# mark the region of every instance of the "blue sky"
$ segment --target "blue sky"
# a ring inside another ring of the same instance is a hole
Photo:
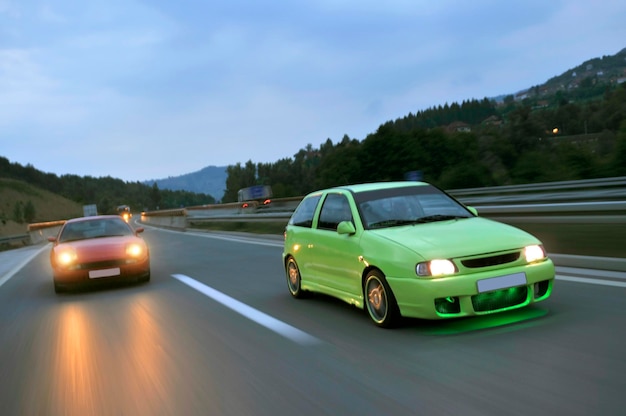
[[[223,166],[247,162],[272,162],[292,156],[308,144],[317,147],[329,138],[335,143],[345,135],[361,140],[385,122],[438,105],[512,93],[539,84],[591,58],[614,54],[626,46],[626,3],[622,0],[472,0],[269,0],[265,1],[155,0],[0,0],[0,157],[50,173],[116,177],[128,181],[159,179],[193,172],[210,165]]]

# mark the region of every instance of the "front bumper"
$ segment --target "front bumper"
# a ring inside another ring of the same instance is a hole
[[[109,282],[121,282],[136,281],[150,276],[150,263],[149,258],[137,263],[127,264],[111,265],[106,267],[92,268],[69,269],[57,268],[53,268],[53,278],[55,285],[64,287],[72,285],[89,284],[95,284]],[[119,267],[119,274],[94,278],[90,276],[90,272],[115,269]]]
[[[387,276],[387,280],[395,297],[402,316],[426,319],[440,319],[481,315],[519,308],[547,299],[551,295],[555,274],[554,266],[550,258],[540,263],[525,265],[462,275],[451,276],[440,278],[396,278]],[[510,276],[519,276],[524,275],[524,282],[511,286],[497,287],[486,291],[484,283],[487,279]],[[483,291],[479,290],[479,281],[484,282],[480,286]]]

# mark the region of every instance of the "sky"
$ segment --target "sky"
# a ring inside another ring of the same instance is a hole
[[[130,182],[159,179],[195,172],[207,166],[226,166],[249,161],[269,163],[292,157],[309,144],[317,148],[328,139],[337,144],[345,135],[362,141],[385,122],[441,105],[514,93],[542,83],[590,59],[615,54],[626,47],[626,4],[625,0],[385,0],[46,0],[0,0],[0,157],[56,175],[109,176]]]

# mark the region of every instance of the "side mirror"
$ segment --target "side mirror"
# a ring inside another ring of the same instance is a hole
[[[466,206],[467,209],[476,216],[480,215],[478,214],[478,210],[475,208],[471,206]]]
[[[53,243],[57,241],[57,238],[53,236],[51,236],[47,237],[47,239],[48,241]]]
[[[138,234],[144,232],[145,229],[143,227],[139,227],[135,229],[135,233]]]
[[[347,234],[351,235],[356,233],[356,230],[354,224],[350,221],[343,221],[338,224],[337,231],[338,234]]]

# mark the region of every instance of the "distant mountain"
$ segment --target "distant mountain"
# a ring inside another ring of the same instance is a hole
[[[220,201],[226,189],[227,167],[208,166],[198,171],[174,177],[144,181],[143,183],[150,186],[155,183],[161,189],[166,189],[174,191],[180,190],[211,195],[216,201]]]

